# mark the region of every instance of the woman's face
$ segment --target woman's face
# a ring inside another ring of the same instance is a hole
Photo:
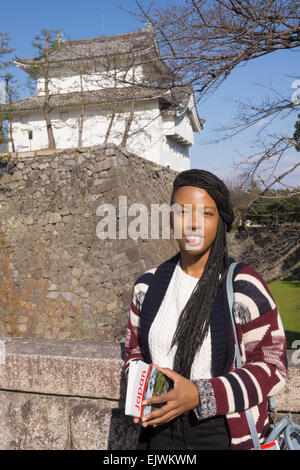
[[[183,186],[176,191],[173,202],[174,209],[171,213],[171,223],[174,232],[174,236],[177,240],[181,251],[195,255],[201,255],[209,251],[214,241],[218,229],[219,213],[215,202],[204,189],[191,186]]]

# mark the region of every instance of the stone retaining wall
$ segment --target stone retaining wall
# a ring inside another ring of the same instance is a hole
[[[130,450],[135,448],[138,428],[132,422],[132,418],[124,416],[125,382],[122,371],[124,344],[113,342],[81,341],[59,341],[44,339],[12,339],[5,339],[5,361],[0,366],[0,449],[62,450],[67,449]],[[299,422],[300,412],[300,365],[293,365],[289,351],[289,377],[286,387],[276,398],[279,413],[292,412],[295,420]]]
[[[12,286],[12,292],[5,292],[4,296],[14,296],[13,310],[6,322],[0,322],[0,335],[54,338],[63,339],[98,339],[123,340],[133,283],[140,274],[176,253],[178,244],[173,240],[131,239],[120,239],[117,226],[117,239],[99,239],[96,232],[97,226],[105,214],[97,217],[97,207],[107,203],[113,205],[119,215],[119,196],[126,196],[128,209],[133,203],[144,203],[150,211],[152,203],[168,203],[175,172],[135,155],[120,150],[113,145],[78,149],[46,150],[3,155],[0,171],[0,228],[3,233],[0,248],[4,246],[8,260],[7,269],[0,255],[0,292],[2,280],[9,280]],[[32,311],[32,317],[28,319],[28,310]],[[4,315],[0,304],[0,317]],[[128,216],[128,223],[134,218]]]

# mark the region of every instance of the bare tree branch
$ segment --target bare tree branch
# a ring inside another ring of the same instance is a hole
[[[238,65],[278,50],[297,48],[300,44],[299,3],[292,0],[274,0],[270,1],[260,0],[247,1],[219,0],[194,1],[184,0],[175,4],[169,1],[152,4],[152,8],[146,10],[146,1],[136,0],[137,7],[140,19],[145,20],[150,23],[157,36],[162,57],[177,76],[176,84],[180,85],[180,75],[185,77],[185,83],[194,84],[200,100],[208,92],[217,88]]]

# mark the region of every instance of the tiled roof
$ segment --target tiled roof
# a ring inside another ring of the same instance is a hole
[[[49,105],[53,109],[64,109],[74,107],[81,105],[109,105],[113,106],[115,102],[118,107],[132,101],[140,101],[152,99],[164,99],[174,104],[176,109],[180,102],[180,107],[187,105],[191,93],[190,89],[186,89],[178,88],[171,91],[139,86],[133,87],[105,88],[101,90],[56,94],[50,95]],[[15,102],[10,105],[6,105],[0,106],[0,110],[3,112],[15,113],[22,112],[29,112],[43,109],[44,101],[44,96],[40,95],[36,95]]]
[[[136,57],[142,54],[149,54],[159,59],[159,54],[156,43],[154,33],[150,30],[146,30],[137,32],[110,36],[103,36],[92,38],[72,40],[61,41],[59,46],[53,50],[50,56],[51,60],[64,63],[71,62],[76,62],[84,60],[93,60],[114,55],[123,56],[130,55]],[[30,65],[38,63],[38,59],[16,57],[14,62],[24,69]]]

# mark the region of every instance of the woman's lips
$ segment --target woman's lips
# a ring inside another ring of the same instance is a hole
[[[186,234],[185,239],[188,244],[194,244],[192,245],[198,244],[203,242],[203,238],[205,237],[198,235],[187,235]]]

